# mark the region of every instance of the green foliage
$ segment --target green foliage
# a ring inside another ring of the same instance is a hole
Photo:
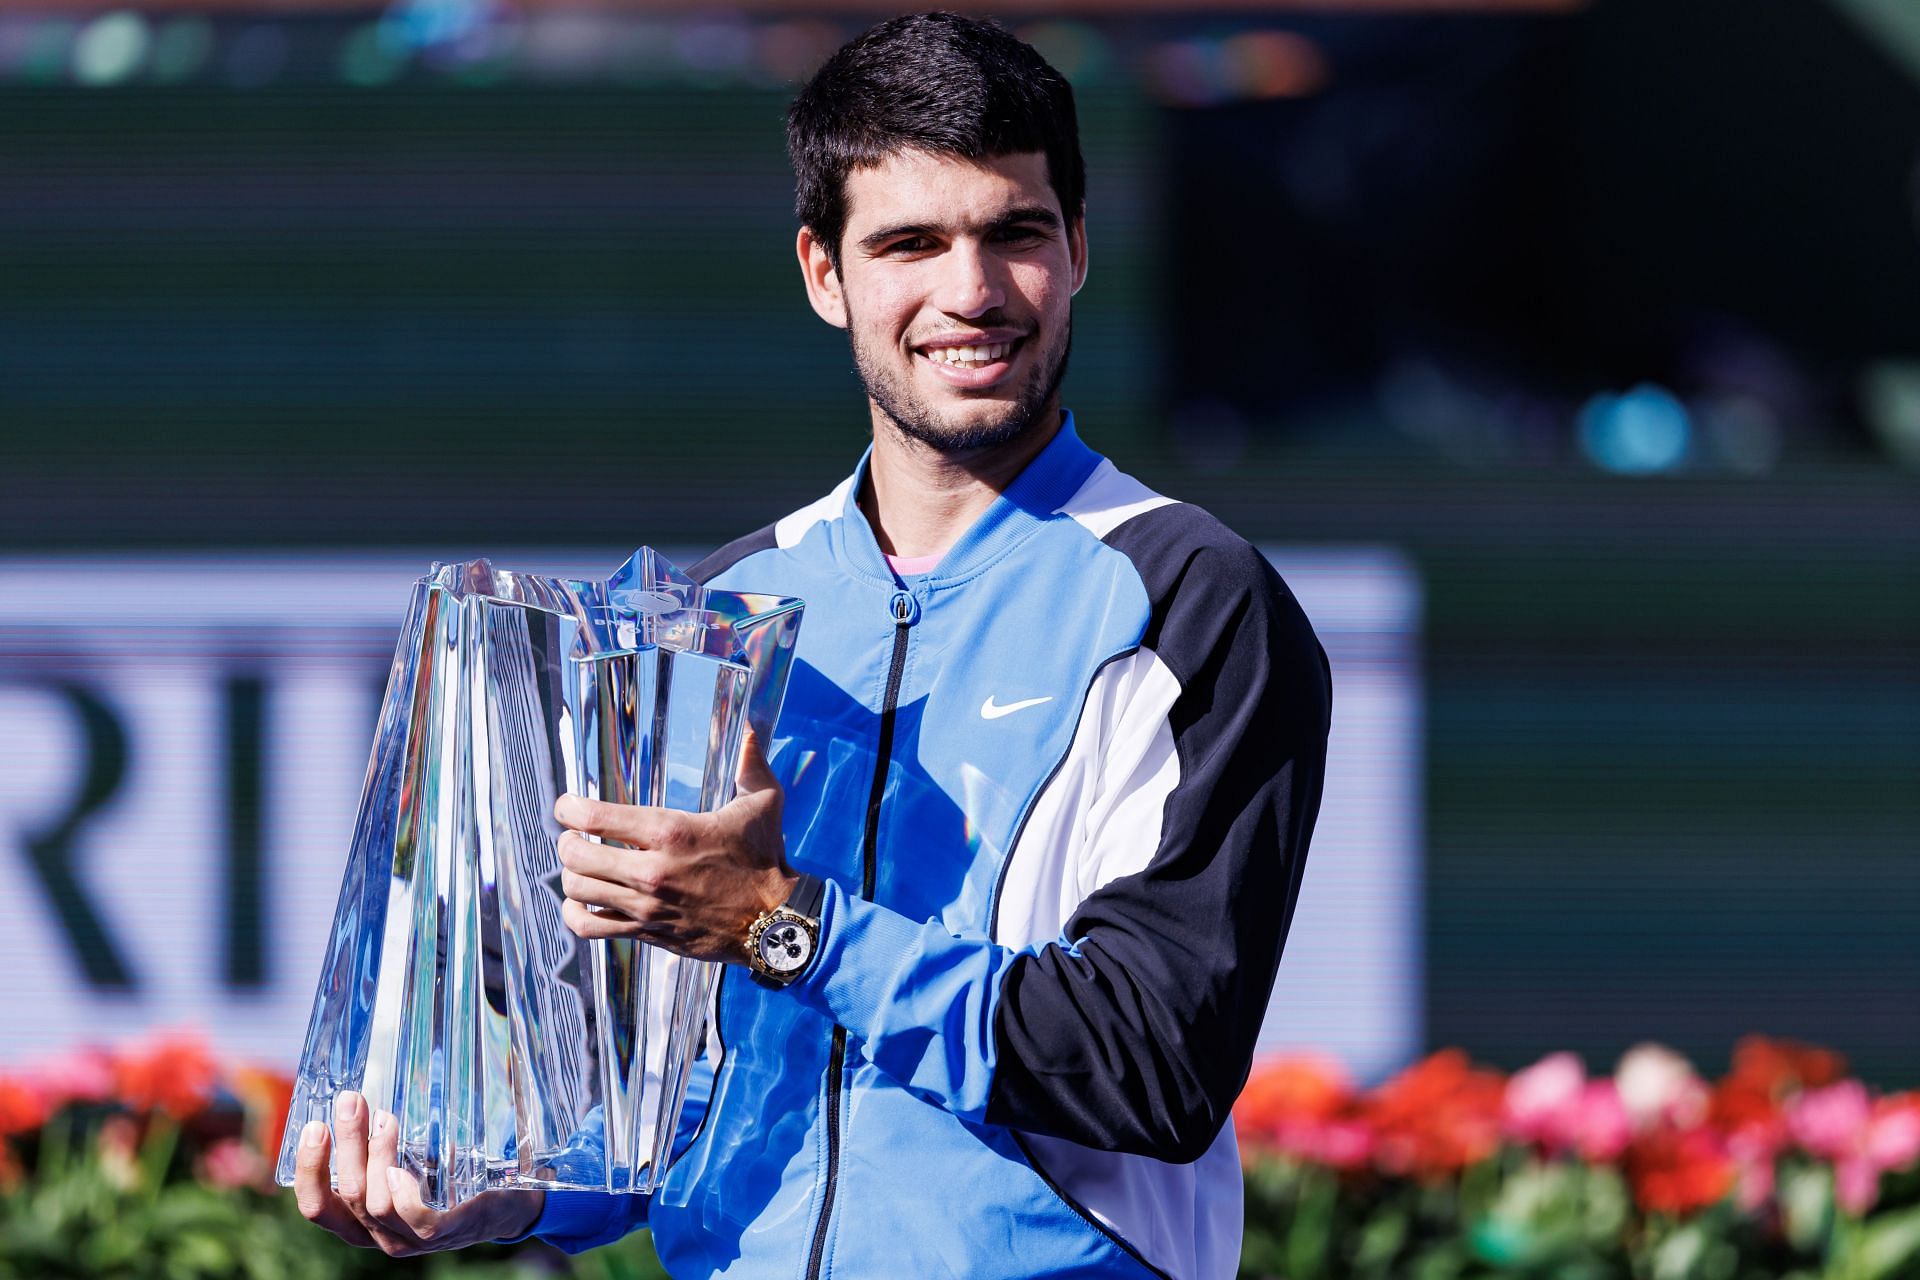
[[[0,1280],[332,1280],[336,1277],[406,1276],[479,1280],[548,1280],[565,1275],[584,1280],[656,1280],[665,1276],[644,1233],[573,1259],[540,1244],[483,1247],[404,1261],[348,1245],[300,1218],[290,1191],[253,1185],[218,1186],[196,1177],[179,1126],[156,1116],[136,1142],[123,1141],[132,1130],[69,1115],[55,1118],[31,1146],[32,1164],[0,1184]]]
[[[1864,1217],[1851,1217],[1835,1205],[1832,1169],[1816,1161],[1785,1160],[1779,1173],[1778,1218],[1745,1213],[1729,1200],[1682,1220],[1640,1212],[1619,1169],[1569,1158],[1548,1159],[1510,1147],[1450,1179],[1427,1184],[1366,1174],[1352,1175],[1281,1157],[1260,1157],[1248,1169],[1242,1280],[1475,1280],[1482,1277],[1514,1277],[1526,1280],[1920,1280],[1920,1171],[1907,1171],[1886,1179],[1878,1209]]]

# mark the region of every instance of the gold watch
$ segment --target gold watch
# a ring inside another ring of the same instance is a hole
[[[755,981],[767,986],[783,988],[800,976],[807,969],[818,949],[821,909],[824,897],[824,883],[816,877],[802,873],[785,903],[761,914],[749,927],[747,941],[750,971]]]

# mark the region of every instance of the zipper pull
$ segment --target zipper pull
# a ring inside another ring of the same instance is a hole
[[[917,622],[920,614],[919,600],[910,592],[905,590],[897,590],[890,599],[889,611],[897,627],[902,629],[909,628]]]

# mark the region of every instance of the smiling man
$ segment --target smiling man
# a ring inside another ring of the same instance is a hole
[[[772,743],[748,742],[736,801],[708,816],[562,799],[565,919],[582,937],[638,936],[684,954],[729,961],[665,1186],[652,1197],[494,1192],[437,1215],[394,1164],[395,1124],[346,1094],[335,1119],[304,1134],[298,1194],[303,1213],[349,1239],[399,1254],[535,1233],[571,1251],[607,1242],[645,1222],[675,1276],[1233,1276],[1242,1224],[1240,1169],[1228,1112],[1247,1074],[1296,899],[1321,792],[1330,699],[1324,656],[1298,607],[1261,555],[1202,511],[1162,497],[1094,453],[1061,403],[1075,293],[1088,278],[1083,175],[1071,89],[1037,53],[999,28],[942,13],[883,22],[835,54],[793,103],[788,136],[798,180],[798,256],[809,301],[826,322],[846,330],[869,401],[873,447],[832,494],[715,553],[692,573],[715,587],[802,595],[809,608],[786,704]]]

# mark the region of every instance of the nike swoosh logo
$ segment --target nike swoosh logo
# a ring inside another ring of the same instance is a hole
[[[996,705],[994,698],[991,694],[982,705],[979,713],[983,719],[994,720],[1024,709],[1043,704],[1053,700],[1051,696],[1032,698],[1004,705]]]

